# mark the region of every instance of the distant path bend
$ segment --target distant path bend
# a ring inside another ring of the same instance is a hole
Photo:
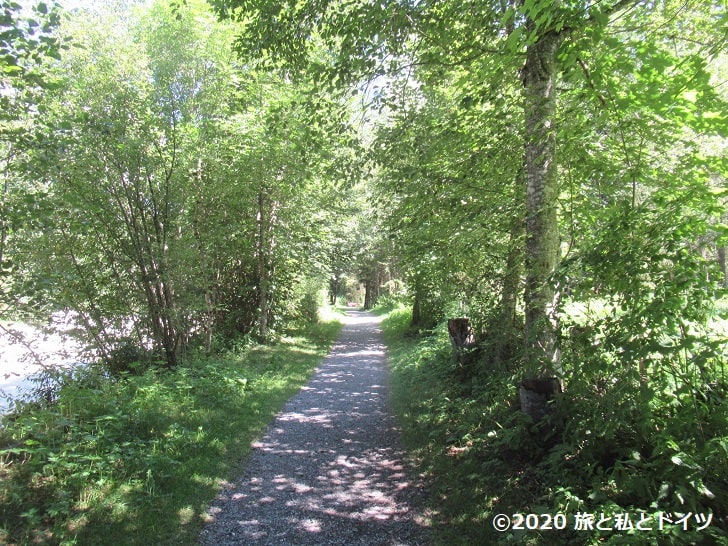
[[[254,449],[240,481],[226,489],[208,509],[213,520],[201,533],[201,545],[218,546],[250,544],[270,545],[415,546],[427,544],[427,529],[423,515],[423,493],[407,467],[404,453],[399,447],[399,432],[389,404],[388,372],[378,317],[359,311],[349,311],[339,339],[307,385],[284,406]]]

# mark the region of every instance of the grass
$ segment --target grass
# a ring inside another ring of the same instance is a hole
[[[409,328],[410,312],[395,308],[382,322],[392,375],[393,400],[403,429],[405,444],[430,482],[434,545],[524,544],[539,545],[599,545],[603,544],[660,545],[713,544],[728,545],[728,427],[728,392],[718,361],[704,385],[696,380],[672,383],[653,374],[649,390],[639,383],[628,385],[628,368],[623,372],[610,362],[606,369],[621,378],[610,387],[599,383],[599,352],[584,358],[551,416],[536,425],[519,410],[515,388],[520,378],[509,371],[489,369],[487,361],[480,361],[475,375],[464,378],[453,361],[446,331],[442,326],[426,337],[413,335]],[[665,531],[625,532],[576,531],[573,517],[578,513],[630,514],[637,521],[642,510],[654,517],[659,513],[713,514],[713,525],[700,532],[675,528]],[[497,514],[567,514],[567,527],[564,531],[512,530],[500,533],[493,529],[492,518]]]
[[[418,461],[431,486],[430,506],[433,516],[433,543],[443,545],[488,543],[478,541],[481,529],[473,510],[479,504],[474,497],[475,492],[467,484],[467,473],[471,470],[460,465],[459,453],[466,449],[468,441],[463,430],[469,420],[465,414],[466,408],[457,411],[450,391],[444,385],[452,384],[449,343],[443,334],[420,338],[410,334],[409,324],[411,316],[409,310],[393,309],[382,322],[392,375],[391,382],[395,410],[403,427],[403,439],[406,447]]]
[[[0,544],[161,545],[195,544],[206,519],[206,508],[224,483],[236,478],[252,444],[279,409],[304,384],[337,337],[341,324],[331,320],[291,334],[272,346],[258,346],[244,352],[190,362],[172,371],[152,371],[113,382],[92,372],[61,390],[56,404],[29,408],[4,419],[0,434]]]

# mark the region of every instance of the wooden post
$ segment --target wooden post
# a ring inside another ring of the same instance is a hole
[[[454,318],[448,320],[448,329],[450,339],[457,362],[461,365],[467,364],[467,356],[475,346],[475,333],[468,318]]]

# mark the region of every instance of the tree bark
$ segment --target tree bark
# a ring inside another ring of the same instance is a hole
[[[524,229],[523,218],[519,216],[514,218],[511,228],[509,247],[506,263],[506,269],[503,276],[503,285],[495,330],[495,342],[493,352],[493,363],[499,365],[508,359],[512,357],[513,349],[516,340],[515,323],[517,303],[523,268],[523,233]]]
[[[340,288],[340,280],[337,274],[332,274],[332,275],[329,281],[329,304],[333,306],[336,304]]]
[[[277,203],[273,201],[268,203],[266,197],[267,190],[263,187],[258,193],[257,238],[257,272],[258,280],[259,334],[262,339],[266,338],[268,334],[269,319],[271,306],[271,300],[272,256],[275,243],[273,232],[276,222]]]
[[[212,348],[212,342],[215,319],[215,313],[213,283],[211,279],[212,271],[212,266],[211,262],[208,258],[200,228],[201,219],[204,215],[202,210],[203,194],[203,182],[202,159],[198,158],[197,162],[196,179],[198,191],[193,219],[192,223],[193,233],[197,246],[201,270],[201,274],[204,293],[203,325],[205,333],[205,354],[211,354]]]
[[[411,326],[415,327],[421,325],[423,321],[422,312],[422,291],[420,285],[419,280],[416,280],[414,288],[414,299],[412,309],[412,313]]]
[[[557,206],[559,189],[556,164],[556,133],[554,125],[556,108],[556,53],[563,38],[559,33],[547,32],[527,47],[525,66],[523,70],[525,129],[526,210],[526,285],[524,298],[526,339],[525,354],[526,373],[533,376],[550,375],[559,372],[559,353],[556,336],[557,323],[556,310],[558,294],[551,282],[551,277],[557,265],[559,254],[559,240]]]

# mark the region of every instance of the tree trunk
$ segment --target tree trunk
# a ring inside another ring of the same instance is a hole
[[[476,342],[475,337],[475,332],[468,318],[453,318],[448,320],[448,331],[454,357],[460,367],[469,367],[472,362],[475,355]]]
[[[414,294],[412,310],[412,317],[410,326],[414,327],[418,327],[422,326],[424,322],[423,303],[423,291],[420,280],[416,279],[414,283]]]
[[[374,278],[368,278],[364,280],[365,286],[364,310],[372,309],[376,304],[378,297],[378,283],[376,277]]]
[[[548,403],[557,395],[561,392],[561,383],[559,378],[553,377],[548,378],[536,379],[527,379],[523,381],[519,387],[519,399],[522,411],[528,415],[536,422],[540,420],[553,411],[553,405]]]
[[[557,265],[559,253],[559,240],[557,210],[558,186],[556,163],[556,133],[554,125],[556,106],[556,53],[562,40],[562,35],[548,31],[527,48],[525,65],[523,69],[525,125],[526,211],[526,285],[524,298],[525,308],[525,363],[527,376],[550,375],[559,375],[559,353],[556,337],[557,320],[556,313],[558,294],[551,282],[551,277]]]
[[[340,280],[338,275],[333,274],[329,281],[329,304],[333,306],[336,304],[340,288]]]
[[[275,245],[275,239],[272,233],[275,227],[277,203],[273,202],[267,203],[266,197],[267,189],[262,187],[258,194],[257,239],[257,270],[258,282],[259,334],[262,339],[267,338],[268,332],[271,302],[272,255]]]
[[[125,233],[116,235],[123,251],[138,270],[138,283],[144,295],[147,307],[149,325],[156,351],[163,353],[168,367],[175,367],[182,349],[183,331],[179,320],[169,263],[169,250],[168,239],[173,230],[169,210],[169,180],[165,180],[163,188],[155,187],[152,179],[144,173],[138,172],[132,174],[121,172],[111,193],[113,199],[126,227]]]
[[[717,250],[718,263],[720,270],[722,273],[721,283],[724,287],[728,287],[728,272],[726,264],[726,247],[719,247]]]
[[[522,239],[524,228],[522,217],[515,217],[511,226],[509,249],[506,262],[506,268],[503,278],[503,283],[497,321],[494,333],[495,340],[493,352],[493,361],[495,365],[499,365],[513,356],[513,349],[517,336],[515,330],[516,311],[523,267],[523,243]]]

